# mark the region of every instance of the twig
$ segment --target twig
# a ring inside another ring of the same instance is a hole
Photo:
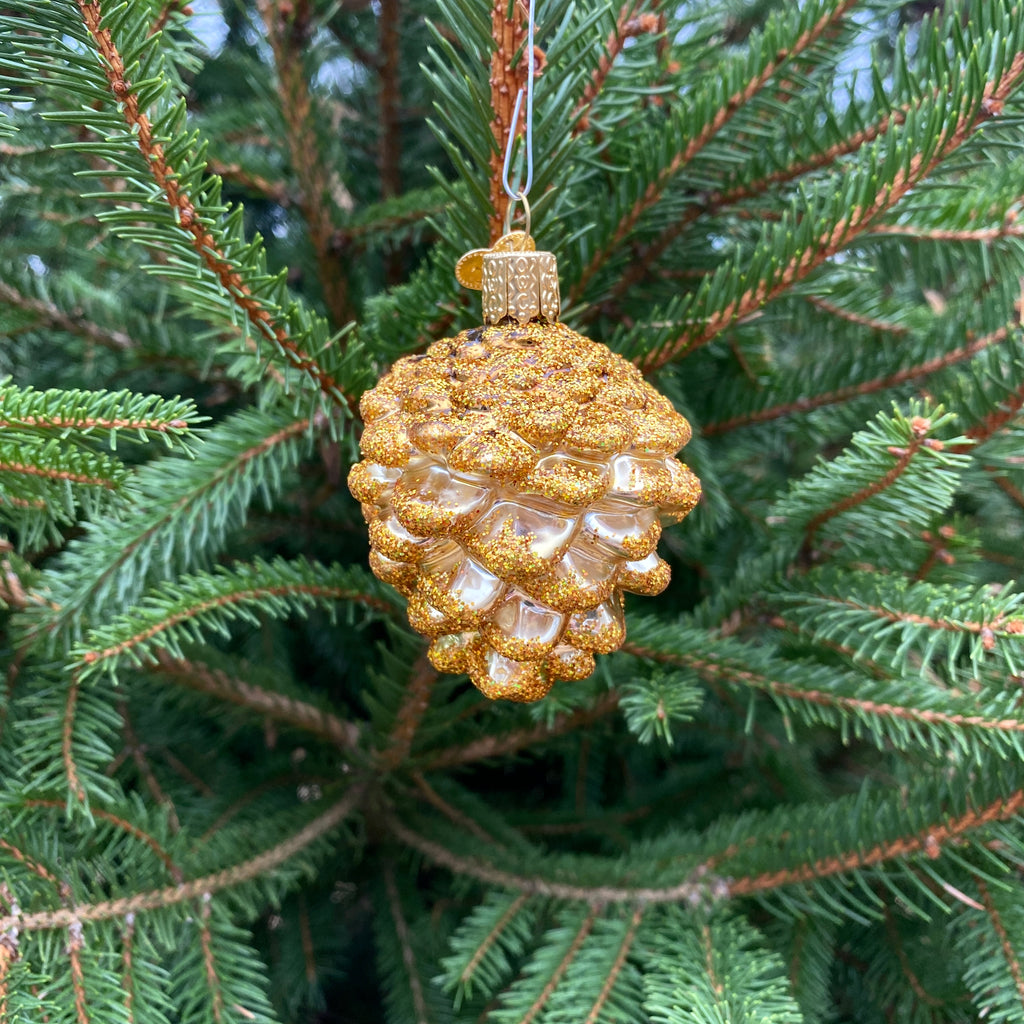
[[[382,872],[389,905],[405,968],[404,976],[408,981],[417,1024],[429,1024],[426,1002],[416,963],[409,930],[402,908],[393,868],[389,861],[384,863]]]
[[[138,96],[127,79],[125,62],[104,21],[100,0],[76,0],[84,22],[96,45],[111,92],[121,111],[156,185],[162,192],[179,226],[190,238],[192,246],[205,266],[220,282],[225,292],[240,309],[257,332],[278,344],[294,369],[306,374],[318,385],[322,394],[337,404],[348,406],[348,400],[336,382],[319,364],[315,358],[303,352],[294,341],[285,327],[274,322],[274,318],[254,294],[235,266],[219,249],[216,240],[202,221],[190,197],[181,186],[178,174],[168,161],[162,144],[154,140],[151,122],[139,104]]]
[[[162,889],[138,892],[126,897],[57,910],[47,910],[0,916],[0,933],[14,927],[27,931],[66,928],[75,920],[85,923],[123,917],[127,915],[177,905],[251,880],[274,870],[281,864],[338,826],[360,805],[365,789],[365,783],[357,783],[350,787],[339,801],[292,836],[250,860],[215,873]]]
[[[388,746],[382,750],[379,761],[384,770],[392,771],[404,764],[409,756],[416,732],[428,707],[431,693],[438,676],[424,653],[415,661],[405,698],[396,715]]]
[[[179,684],[199,692],[205,693],[310,732],[344,749],[353,750],[358,744],[360,735],[358,726],[322,709],[293,697],[260,687],[203,663],[174,658],[167,651],[159,650],[150,668],[169,677]]]
[[[332,241],[334,234],[327,174],[322,161],[315,125],[316,117],[303,62],[303,52],[311,31],[312,11],[308,0],[258,0],[258,6],[274,56],[278,79],[278,90],[291,165],[299,184],[298,204],[308,228],[325,303],[335,324],[346,324],[351,318],[352,312],[348,296],[347,275],[339,264]]]
[[[617,709],[620,696],[612,691],[599,698],[592,707],[560,714],[549,724],[543,722],[531,727],[502,735],[484,737],[461,746],[448,748],[435,753],[424,755],[426,770],[451,767],[515,753],[523,749],[589,725]]]

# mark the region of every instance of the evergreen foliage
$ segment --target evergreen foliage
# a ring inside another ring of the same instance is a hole
[[[343,484],[358,451],[358,397],[394,359],[479,322],[478,305],[453,280],[453,259],[500,233],[507,203],[498,181],[511,100],[524,77],[522,12],[505,0],[205,0],[192,11],[179,0],[7,0],[0,13],[0,1022],[389,1024],[807,1024],[1024,1020],[1024,599],[1016,582],[1024,568],[1024,226],[1024,10],[1017,0],[626,0],[545,0],[539,5],[533,224],[539,245],[559,255],[566,322],[636,361],[695,426],[684,456],[704,482],[701,506],[661,541],[674,581],[658,600],[630,600],[627,644],[585,682],[559,685],[537,706],[489,704],[462,678],[435,674],[396,594],[370,575],[361,512]]]

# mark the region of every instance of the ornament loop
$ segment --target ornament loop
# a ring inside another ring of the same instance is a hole
[[[513,195],[509,204],[507,204],[504,225],[504,237],[512,234],[511,227],[514,216],[515,206],[517,202],[522,204],[523,210],[524,227],[522,233],[522,240],[518,247],[521,251],[527,249],[527,239],[530,239],[531,231],[531,209],[526,194]]]

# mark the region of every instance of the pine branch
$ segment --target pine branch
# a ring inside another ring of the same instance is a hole
[[[0,933],[16,927],[22,932],[68,928],[77,923],[82,925],[170,907],[208,897],[222,890],[238,886],[267,874],[335,829],[361,804],[366,784],[356,782],[349,787],[342,798],[287,839],[257,856],[211,875],[191,879],[167,888],[134,893],[129,896],[56,910],[10,913],[0,917]]]
[[[653,14],[642,13],[643,0],[629,0],[620,10],[613,29],[604,46],[604,51],[573,112],[574,134],[578,136],[590,128],[590,111],[602,91],[612,67],[630,39],[634,39],[643,34],[661,34],[665,32],[664,18]]]
[[[1010,712],[1013,703],[1000,691],[967,696],[944,693],[914,673],[897,678],[872,679],[807,662],[787,662],[731,640],[720,640],[710,645],[704,637],[698,646],[675,630],[668,644],[662,630],[659,644],[642,643],[646,630],[652,623],[639,622],[632,631],[641,638],[624,645],[624,652],[659,663],[680,666],[715,687],[746,688],[770,694],[784,711],[812,725],[825,723],[848,734],[866,735],[880,746],[907,749],[928,745],[937,752],[946,749],[949,742],[960,742],[963,750],[980,759],[990,743],[1015,751],[1021,747],[1024,719]]]
[[[908,327],[871,317],[864,316],[824,299],[814,296],[807,296],[807,301],[816,308],[858,326],[867,328],[868,330],[889,333],[899,337],[908,333]]]
[[[204,446],[190,462],[155,460],[138,472],[134,481],[136,513],[128,520],[110,518],[91,524],[85,537],[70,544],[50,576],[52,610],[33,611],[27,623],[31,637],[77,634],[86,615],[95,615],[107,608],[116,590],[119,602],[134,602],[158,566],[166,573],[192,565],[220,547],[229,528],[244,523],[249,504],[259,489],[266,494],[279,491],[284,473],[297,463],[312,425],[310,419],[240,412],[206,434]]]
[[[189,446],[187,436],[191,426],[201,420],[193,401],[178,399],[168,400],[156,395],[141,395],[126,391],[111,392],[103,391],[88,392],[75,389],[38,391],[30,387],[24,388],[9,384],[0,386],[0,429],[37,433],[42,437],[59,431],[63,440],[71,436],[77,439],[96,434],[109,435],[110,448],[115,448],[119,434],[123,433],[131,440],[147,441],[160,437],[170,448],[176,440],[187,450]]]
[[[316,706],[286,694],[266,689],[207,664],[187,658],[174,658],[161,649],[149,667],[153,671],[169,678],[178,684],[245,708],[261,716],[266,716],[311,733],[349,752],[354,751],[359,744],[360,732],[358,726]]]
[[[559,714],[550,723],[542,722],[532,727],[504,734],[490,735],[462,745],[423,755],[423,766],[425,770],[436,770],[512,754],[530,748],[547,739],[560,736],[579,728],[585,728],[616,710],[620,699],[618,694],[610,692],[596,702],[593,706]]]
[[[1024,75],[1024,52],[1015,52],[1005,66],[997,70],[995,79],[987,80],[976,101],[963,91],[970,76],[967,72],[957,85],[960,93],[953,108],[962,111],[943,133],[942,140],[927,157],[915,152],[907,161],[888,160],[894,172],[873,194],[868,194],[844,216],[822,218],[823,228],[816,236],[812,229],[785,263],[772,267],[769,275],[702,317],[697,318],[695,327],[659,344],[638,361],[647,373],[670,361],[684,357],[710,341],[727,328],[785,292],[872,227],[916,185],[927,178],[988,120],[1017,88]],[[735,271],[730,268],[705,289],[704,295],[716,294]],[[792,233],[794,226],[787,217],[784,230]],[[775,225],[768,225],[768,237],[774,237],[771,233]],[[801,214],[797,223],[803,226]]]
[[[617,301],[646,276],[651,274],[657,263],[694,222],[705,216],[713,216],[750,199],[758,198],[777,186],[792,183],[837,164],[844,157],[849,156],[905,123],[908,115],[916,109],[916,103],[882,113],[876,123],[855,131],[844,133],[839,141],[805,159],[796,159],[783,167],[750,181],[735,184],[702,197],[703,201],[684,210],[681,215],[668,221],[654,240],[643,246],[640,259],[630,264],[610,291],[611,301]],[[933,102],[941,98],[936,91],[931,97]]]
[[[366,574],[350,568],[325,567],[300,559],[266,562],[261,560],[208,574],[179,577],[176,582],[150,592],[137,608],[101,627],[93,628],[72,654],[81,667],[83,679],[102,671],[114,674],[118,665],[127,662],[141,666],[158,660],[160,651],[167,651],[174,659],[183,660],[183,644],[199,642],[205,629],[227,635],[229,624],[241,619],[259,627],[258,610],[261,615],[280,617],[293,613],[306,613],[313,605],[338,601],[360,601],[390,611],[389,603],[373,592],[380,588],[368,582]]]
[[[621,973],[631,949],[644,914],[644,907],[638,907],[633,913],[614,960],[598,995],[585,1019],[586,1024],[597,1024],[602,1015],[604,1008]]]
[[[693,921],[674,908],[658,915],[642,954],[647,967],[644,978],[644,1008],[651,1021],[666,1024],[684,1013],[687,1019],[706,1024],[723,1019],[760,1024],[776,1021],[797,1024],[804,1019],[787,989],[784,964],[778,954],[768,948],[754,927],[742,918],[717,914],[706,920]]]
[[[259,0],[258,7],[274,54],[283,125],[292,168],[298,179],[298,205],[307,224],[325,303],[335,324],[343,325],[352,319],[352,310],[348,295],[347,277],[339,263],[332,242],[334,234],[327,172],[322,159],[315,126],[317,117],[302,57],[310,37],[312,12],[308,3],[283,3],[279,0]]]
[[[0,281],[0,302],[29,313],[38,319],[42,325],[59,329],[73,335],[79,336],[93,343],[116,350],[129,351],[135,347],[132,339],[124,332],[95,324],[81,317],[70,316],[53,304],[23,294],[6,282]]]
[[[139,150],[182,229],[191,236],[193,246],[210,271],[219,279],[225,291],[240,307],[258,334],[268,336],[277,342],[295,368],[313,378],[325,397],[344,403],[345,399],[336,383],[317,363],[315,359],[298,349],[283,326],[274,323],[272,316],[253,294],[240,274],[219,249],[215,238],[199,218],[195,206],[187,193],[180,187],[178,175],[167,159],[163,145],[155,140],[149,118],[140,108],[139,97],[126,80],[125,64],[109,30],[102,24],[103,14],[99,0],[77,0],[83,20],[96,45],[112,95],[123,111],[127,126],[137,140]]]
[[[393,869],[389,863],[382,872],[393,922],[401,946],[415,1013],[415,1024],[430,1024],[426,1003],[410,940],[409,929],[402,911],[400,899],[395,881]]]
[[[432,691],[438,677],[424,653],[416,660],[404,699],[396,715],[389,740],[379,759],[382,766],[387,770],[394,770],[408,761],[417,730],[428,708]]]
[[[805,414],[822,407],[841,404],[853,398],[896,388],[913,381],[928,377],[942,370],[969,359],[982,352],[1005,341],[1017,326],[1016,319],[1012,325],[1004,326],[979,337],[970,339],[966,344],[947,353],[901,369],[893,373],[826,392],[732,417],[727,420],[704,424],[701,434],[706,437],[720,435],[739,428],[796,414]]]
[[[568,945],[564,949],[564,953],[554,966],[554,970],[541,972],[538,968],[536,974],[547,979],[543,987],[520,1020],[520,1024],[533,1024],[544,1010],[589,936],[601,910],[600,905],[596,905],[583,916],[578,928],[574,931],[570,928],[559,929],[552,938],[559,940],[569,939]],[[512,991],[518,995],[526,990],[523,978]],[[539,969],[538,957],[533,962]],[[558,953],[562,953],[561,945],[556,948]],[[512,1000],[507,997],[506,1005]]]
[[[829,4],[824,4],[819,18],[813,22],[805,15],[801,15],[801,29],[786,49],[779,48],[754,75],[744,75],[742,87],[730,94],[723,92],[715,98],[716,102],[699,111],[701,120],[694,124],[700,128],[691,134],[685,146],[676,152],[668,163],[648,185],[643,194],[620,220],[614,234],[602,248],[596,250],[587,266],[583,268],[570,292],[570,302],[579,301],[589,281],[612,252],[616,250],[630,234],[643,214],[660,200],[665,189],[682,168],[692,161],[741,109],[771,81],[783,66],[811,48],[855,7],[859,0],[834,0]]]

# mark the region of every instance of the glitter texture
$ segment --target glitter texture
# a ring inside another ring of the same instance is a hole
[[[669,567],[655,552],[662,525],[682,519],[700,499],[700,481],[672,455],[690,439],[690,426],[630,363],[558,322],[534,321],[476,328],[431,345],[426,354],[402,358],[359,404],[366,427],[360,444],[364,460],[352,468],[348,483],[369,524],[372,571],[408,597],[408,618],[415,629],[431,639],[430,660],[440,672],[465,672],[486,696],[528,702],[543,697],[555,682],[585,679],[594,669],[593,654],[614,652],[624,641],[623,594],[657,595],[669,584]]]

